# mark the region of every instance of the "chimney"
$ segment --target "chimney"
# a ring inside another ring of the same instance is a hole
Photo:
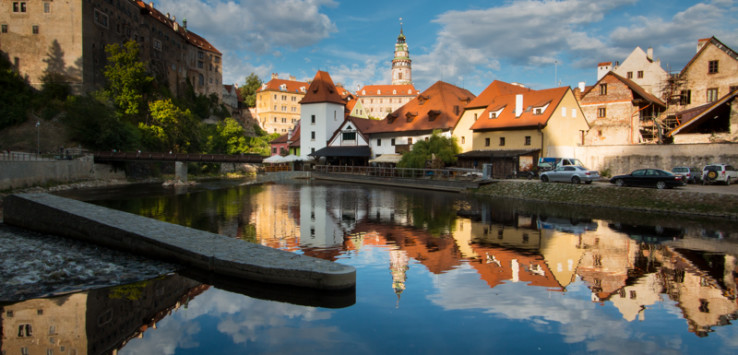
[[[582,81],[578,83],[578,87],[581,94],[582,93],[584,92],[586,87],[586,83]]]
[[[653,48],[651,47],[650,46],[647,50],[647,59],[651,61],[653,61]]]
[[[153,2],[149,2],[149,6],[152,10],[154,7],[154,6]]]
[[[167,19],[171,20],[171,16],[170,13],[166,12],[168,13],[166,13]]]
[[[699,52],[701,48],[711,40],[710,38],[702,38],[704,39],[699,39],[698,42],[697,48],[697,52]]]
[[[183,26],[186,31],[187,28],[187,22],[186,18],[183,18]]]
[[[597,82],[609,72],[612,70],[612,62],[602,62],[598,64],[597,78]]]
[[[523,111],[523,96],[522,94],[518,94],[516,95],[515,112],[515,117],[520,117]]]
[[[296,77],[292,75],[290,75],[289,78],[290,81],[296,81]]]
[[[271,75],[271,79],[278,79],[278,73],[272,73]]]

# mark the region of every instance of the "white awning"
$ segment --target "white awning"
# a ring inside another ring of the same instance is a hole
[[[402,156],[401,154],[384,154],[368,161],[370,163],[387,163],[396,164],[401,160]]]

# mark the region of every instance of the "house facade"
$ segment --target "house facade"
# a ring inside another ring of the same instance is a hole
[[[579,101],[582,111],[592,129],[587,133],[584,143],[588,145],[605,145],[651,143],[659,142],[664,132],[659,132],[659,126],[656,122],[658,115],[665,110],[666,104],[634,82],[613,72],[609,72],[604,76],[593,86],[584,91]]]
[[[357,93],[358,98],[366,112],[367,116],[374,118],[382,118],[398,109],[409,102],[419,94],[419,93],[412,84],[406,84],[402,85],[367,85],[360,89]]]
[[[260,127],[269,133],[276,133],[285,134],[296,126],[300,118],[301,107],[299,103],[305,95],[309,84],[305,82],[298,81],[292,76],[287,79],[280,79],[276,73],[273,73],[270,80],[262,85],[256,92],[256,117],[259,123]]]
[[[328,139],[332,136],[344,121],[345,102],[340,95],[329,74],[323,71],[318,71],[306,91],[305,95],[300,102],[300,156],[307,160],[311,154],[327,146]]]
[[[621,76],[632,81],[637,84],[647,92],[660,99],[664,100],[664,90],[670,75],[661,67],[661,61],[653,58],[653,48],[648,48],[646,53],[640,47],[636,47],[624,61],[612,71]]]
[[[63,75],[75,93],[83,93],[101,88],[105,83],[103,72],[106,61],[105,45],[133,40],[140,46],[140,59],[159,80],[166,83],[175,94],[183,91],[188,78],[196,93],[206,95],[216,94],[220,100],[222,92],[222,54],[206,40],[188,29],[185,20],[181,24],[170,14],[163,14],[153,7],[153,3],[146,4],[142,1],[122,0],[114,3],[102,0],[77,1],[18,1],[2,0],[0,15],[0,49],[7,54],[16,71],[28,78],[31,85],[41,89],[44,72],[52,72]]]
[[[576,147],[583,145],[583,137],[589,126],[579,105],[571,89],[567,87],[542,90],[532,90],[522,93],[495,96],[470,127],[473,132],[472,150],[459,155],[459,166],[481,168],[483,164],[491,163],[493,167],[493,176],[500,177],[512,176],[521,171],[527,171],[534,168],[539,157],[552,156],[573,157]]]
[[[721,42],[715,37],[698,40],[697,52],[680,73],[678,81],[674,83],[675,91],[679,98],[679,110],[689,109],[717,101],[721,98],[738,89],[738,53]]]

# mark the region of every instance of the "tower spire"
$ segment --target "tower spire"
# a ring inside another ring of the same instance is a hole
[[[394,57],[392,61],[392,85],[397,85],[412,84],[411,73],[411,61],[405,35],[403,29],[403,19],[399,18],[401,27],[399,35],[395,46]]]

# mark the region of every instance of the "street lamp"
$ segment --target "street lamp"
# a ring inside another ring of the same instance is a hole
[[[36,122],[37,134],[37,156],[41,155],[40,154],[40,121],[38,121]]]

